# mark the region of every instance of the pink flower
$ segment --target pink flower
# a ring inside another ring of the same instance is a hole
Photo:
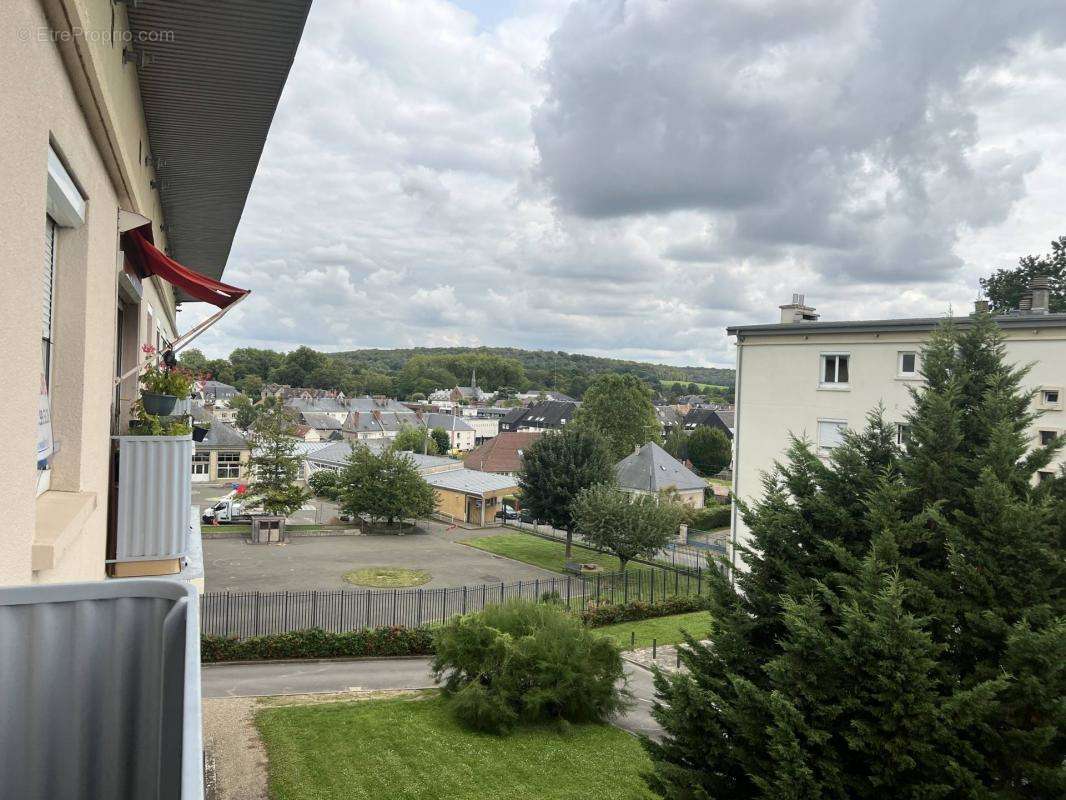
[[[148,354],[152,354],[156,352],[156,348],[150,343],[144,343],[141,348],[142,352]]]

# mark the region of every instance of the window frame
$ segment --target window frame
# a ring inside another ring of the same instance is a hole
[[[1042,386],[1039,390],[1040,394],[1039,399],[1039,404],[1041,408],[1050,409],[1062,409],[1062,388],[1055,386]],[[1046,394],[1053,391],[1056,395],[1056,400],[1048,400]]]
[[[192,458],[192,475],[210,475],[210,453],[206,451],[194,451]],[[198,467],[202,467],[203,471],[198,471]]]
[[[216,473],[219,478],[240,478],[242,464],[240,451],[218,451],[216,454]],[[223,456],[228,456],[224,460]],[[229,458],[233,456],[237,458]]]
[[[903,422],[896,422],[896,441],[898,447],[905,448],[909,440],[911,430],[913,426],[909,423]]]
[[[1045,434],[1050,434],[1052,441],[1059,436],[1061,432],[1057,429],[1043,428],[1037,429],[1037,440],[1040,446],[1043,447],[1048,446],[1052,442],[1044,442]]]
[[[918,352],[913,350],[902,350],[897,352],[897,377],[901,379],[910,380],[919,378],[920,376],[918,365]],[[912,371],[905,371],[903,364],[904,356],[912,356],[914,360]]]
[[[824,456],[827,456],[842,442],[843,434],[848,428],[848,420],[839,418],[818,418],[816,422],[816,443],[819,453]],[[825,445],[822,441],[822,428],[823,424],[828,425],[832,424],[838,426],[838,433],[840,436],[840,441],[833,445]]]
[[[851,351],[826,351],[819,354],[818,388],[822,390],[837,391],[846,391],[850,390],[851,366],[850,361]],[[830,381],[825,380],[828,359],[836,359],[834,374],[836,380]],[[839,381],[841,358],[846,359],[848,377],[847,381]]]

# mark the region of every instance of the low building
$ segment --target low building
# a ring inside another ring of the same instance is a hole
[[[580,404],[575,401],[547,400],[533,404],[527,408],[517,408],[513,410],[500,420],[500,431],[517,431],[530,430],[537,431],[558,430],[562,428],[572,420]]]
[[[231,426],[216,419],[212,423],[203,441],[194,443],[194,452],[192,458],[192,482],[215,482],[246,479],[249,475],[249,464],[251,456],[251,444],[241,433]]]
[[[464,463],[467,468],[487,472],[511,476],[515,475],[521,470],[524,451],[543,434],[536,431],[521,431],[519,432],[505,432],[479,446],[466,456]]]
[[[334,443],[311,450],[304,456],[309,469],[308,474],[323,469],[338,471],[345,466],[355,446],[365,446],[378,455],[391,444],[386,440],[378,439],[356,444],[347,441]],[[462,462],[445,456],[436,456],[404,451],[405,454],[423,476],[462,468]]]
[[[337,415],[328,412],[302,411],[299,415],[299,423],[315,431],[321,440],[329,439],[334,433],[341,434],[344,419],[338,420]]]
[[[691,431],[699,427],[709,427],[721,430],[732,441],[734,434],[734,412],[702,407],[692,409],[684,416],[683,423],[684,430]]]
[[[619,462],[615,468],[618,486],[630,494],[655,495],[665,491],[675,491],[682,502],[694,508],[704,508],[707,485],[704,480],[654,442],[649,442]]]
[[[463,468],[427,475],[426,480],[437,495],[437,513],[447,519],[483,527],[494,521],[496,513],[501,508],[503,498],[513,495],[518,491],[517,483],[512,477]]]

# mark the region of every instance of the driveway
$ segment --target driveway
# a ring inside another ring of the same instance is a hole
[[[251,664],[205,664],[202,668],[202,694],[204,698],[217,698],[373,690],[430,688],[436,686],[430,671],[430,658],[395,658],[346,661],[317,661]],[[628,688],[635,698],[632,707],[611,721],[618,727],[633,733],[657,737],[662,731],[651,715],[654,692],[651,672],[627,661],[625,665]]]
[[[423,520],[418,523],[427,533],[400,536],[388,535],[305,536],[292,538],[286,545],[249,545],[242,539],[204,539],[206,591],[296,591],[353,588],[342,579],[345,572],[359,567],[386,566],[426,570],[433,576],[424,588],[436,588],[559,577],[556,573],[459,544],[455,540],[477,536],[480,532],[450,529],[446,524]]]

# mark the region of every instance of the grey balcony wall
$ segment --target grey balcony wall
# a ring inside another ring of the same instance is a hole
[[[181,437],[153,436],[116,436],[119,443],[119,481],[116,549],[115,560],[124,561],[176,558],[183,555],[190,521],[192,439],[190,435]]]
[[[0,796],[30,800],[61,798],[65,800],[203,800],[198,614],[196,590],[188,584],[169,580],[125,580],[79,584],[62,584],[0,589]]]

